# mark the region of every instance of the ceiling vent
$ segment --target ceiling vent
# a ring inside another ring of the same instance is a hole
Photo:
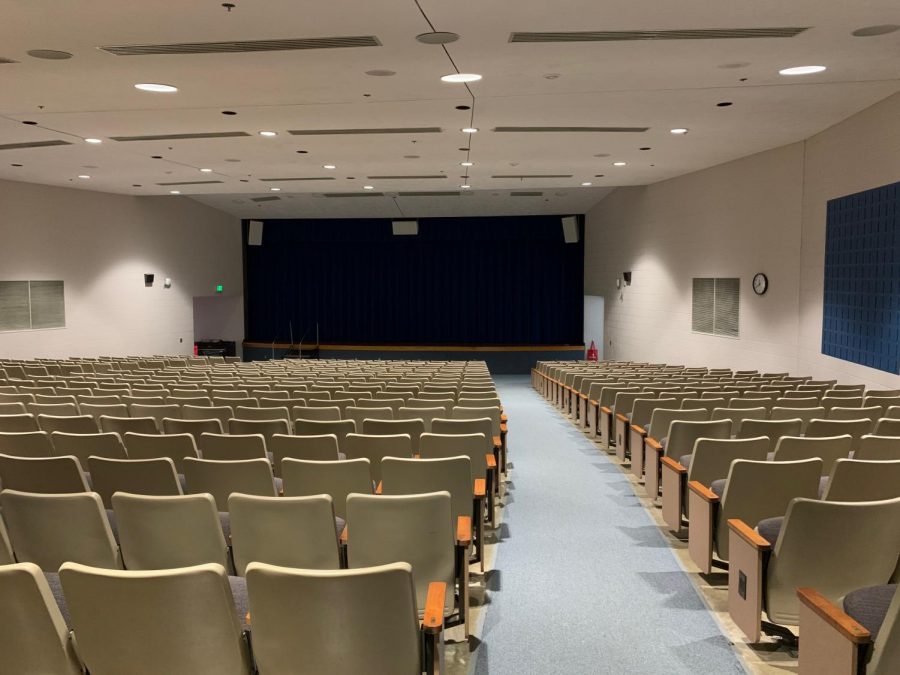
[[[493,128],[493,131],[498,132],[537,133],[550,133],[557,132],[580,133],[594,132],[611,133],[639,133],[648,131],[650,127],[596,127],[574,126],[502,126]]]
[[[770,28],[698,29],[611,31],[545,32],[514,32],[510,34],[509,42],[516,43],[600,42],[678,40],[723,39],[768,38],[791,38],[807,30],[810,27],[772,27]]]
[[[512,191],[509,196],[516,197],[538,197],[543,196],[543,192],[537,191]]]
[[[381,192],[365,192],[363,193],[323,193],[322,197],[323,196],[329,198],[368,197],[381,197],[385,195]]]
[[[280,182],[303,181],[332,181],[336,179],[333,177],[277,177],[273,178],[260,178],[260,182]]]
[[[413,191],[411,192],[399,192],[398,197],[458,197],[461,193],[457,191]]]
[[[510,174],[503,174],[499,175],[493,175],[490,177],[497,179],[526,179],[531,178],[538,179],[561,178],[571,178],[573,174],[548,174],[544,175],[536,174],[518,174],[514,175]]]
[[[368,179],[373,180],[422,180],[441,179],[445,179],[448,177],[443,174],[439,174],[435,175],[379,175],[367,176]]]
[[[29,142],[21,143],[16,143],[0,145],[0,150],[5,150],[24,149],[46,147],[72,145],[69,142],[60,140],[54,140],[50,141]]]
[[[251,197],[250,200],[254,202],[266,202],[277,201],[281,198],[277,196],[266,196],[264,197]]]
[[[172,182],[166,182],[156,183],[156,185],[161,186],[175,186],[196,185],[217,184],[221,184],[225,181],[217,180],[207,180],[205,181],[194,181]]]
[[[345,37],[305,38],[270,40],[236,41],[195,43],[128,45],[100,46],[100,50],[118,56],[174,54],[182,55],[220,53],[240,53],[255,52],[363,47],[374,47],[382,45],[376,36],[351,36]]]
[[[242,137],[247,137],[252,135],[246,132],[237,131],[235,132],[209,132],[178,134],[154,135],[128,136],[113,136],[109,139],[121,142],[136,141],[184,140],[223,138]]]
[[[419,128],[381,128],[359,129],[321,129],[287,130],[290,135],[357,135],[380,134],[410,134],[439,133],[442,131],[441,127],[421,127]]]

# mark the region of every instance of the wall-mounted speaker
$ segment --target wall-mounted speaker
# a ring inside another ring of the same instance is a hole
[[[579,242],[579,233],[577,217],[575,216],[568,216],[561,219],[565,242],[570,244]]]
[[[625,285],[630,286],[632,281],[632,272],[630,271],[625,271],[627,272],[623,272],[623,278]]]
[[[153,285],[155,276],[154,274],[144,274],[144,282],[146,287],[150,287]]]
[[[398,220],[396,221],[392,221],[392,230],[394,235],[399,236],[414,236],[418,235],[418,222],[415,220]]]
[[[255,246],[262,246],[263,228],[263,221],[253,220],[249,220],[248,245]]]

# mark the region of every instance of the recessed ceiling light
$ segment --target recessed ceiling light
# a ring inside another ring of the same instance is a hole
[[[592,183],[590,182],[582,182],[581,185],[583,187],[587,187],[592,185]]]
[[[89,179],[92,177],[89,175],[82,174],[77,176],[80,179]]]
[[[460,185],[461,190],[462,189],[470,189],[471,187],[471,186],[467,184],[464,184]]]
[[[102,140],[97,138],[88,138],[84,139],[86,143],[94,144],[98,144],[102,143]]]
[[[19,163],[14,163],[10,165],[13,167],[22,167],[23,165]]]
[[[368,185],[366,185],[362,187],[365,190],[374,190],[374,186]]]
[[[202,168],[198,171],[205,173],[211,173],[213,170],[209,168]]]
[[[779,70],[779,74],[786,76],[792,76],[810,74],[822,72],[826,70],[826,66],[816,65],[812,65],[808,66],[799,66],[786,68]]]
[[[237,112],[229,110],[224,110],[220,112],[222,113],[221,114],[230,116],[237,115]]]
[[[729,101],[723,101],[718,103],[717,102],[717,107],[728,107],[733,105],[733,102]]]
[[[900,25],[888,24],[884,25],[879,25],[864,27],[853,31],[851,35],[859,37],[868,37],[884,35],[900,30]]]
[[[557,73],[548,73],[543,76],[544,78],[549,80],[558,79],[561,75]]]
[[[595,175],[595,178],[600,178],[604,177],[604,174],[599,174]]]
[[[628,165],[627,164],[627,163],[623,161],[613,162],[613,166],[619,167]]]
[[[478,81],[482,79],[481,74],[467,73],[455,73],[440,77],[442,81],[448,83],[466,83]]]
[[[22,123],[26,125],[36,125],[39,124],[35,121],[28,120],[24,120]]]
[[[271,131],[261,131],[260,130],[259,135],[267,137],[272,137],[277,136],[277,132]]]
[[[365,71],[366,75],[377,77],[388,77],[396,75],[396,71],[384,69],[375,69],[373,70]]]
[[[474,166],[474,163],[470,161],[464,161],[459,164],[462,166],[469,167]]]
[[[323,165],[323,168],[328,170],[332,170],[336,169],[336,165],[330,164],[327,164]]]
[[[461,129],[462,132],[467,133],[476,133],[478,132],[478,128],[470,127],[465,128]]]
[[[445,32],[431,31],[433,32],[424,33],[416,36],[416,40],[423,44],[440,45],[451,43],[456,41],[460,38],[458,34],[450,32]]]
[[[651,149],[651,147],[640,147],[639,150],[644,151],[652,150]]]
[[[299,154],[308,154],[308,151],[304,150],[297,150],[296,153]]]
[[[182,193],[178,190],[170,190],[169,193],[174,195],[178,195]]]
[[[458,110],[470,110],[471,108],[471,106],[467,105],[459,105],[454,107]]]
[[[271,190],[269,191],[276,192],[281,191],[281,188],[276,187],[272,187],[268,189]]]
[[[168,84],[150,83],[139,83],[134,85],[135,88],[144,91],[158,93],[170,93],[178,91],[177,87]]]
[[[671,130],[670,128],[670,133],[676,135],[683,135],[688,133],[688,129],[686,128],[672,128]]]
[[[151,158],[156,159],[161,159],[164,157],[157,155],[153,155],[155,156],[151,156]]]

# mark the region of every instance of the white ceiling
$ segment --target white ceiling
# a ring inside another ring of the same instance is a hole
[[[460,33],[461,39],[446,48],[461,71],[482,73],[484,79],[469,86],[476,97],[469,178],[473,194],[438,197],[391,197],[399,192],[459,191],[469,113],[454,106],[472,104],[465,86],[441,83],[439,77],[454,70],[442,47],[419,44],[414,37],[431,29],[413,0],[270,0],[264,3],[239,0],[229,14],[218,0],[159,0],[140,4],[109,0],[73,3],[0,1],[0,56],[19,62],[0,66],[0,144],[66,139],[73,145],[0,151],[0,178],[136,195],[168,194],[170,189],[243,217],[428,216],[584,212],[616,186],[647,184],[803,139],[900,90],[900,32],[865,39],[850,35],[859,27],[900,22],[897,0],[797,0],[644,2],[583,0],[498,2],[420,0],[435,29]],[[509,43],[512,31],[647,30],[810,26],[795,38],[536,44]],[[376,35],[382,47],[228,54],[117,56],[96,49],[106,45],[298,38]],[[441,127],[441,134],[291,136],[287,129]],[[494,126],[649,126],[645,133],[497,133]],[[222,139],[116,142],[110,136],[245,131],[252,136]],[[780,67],[825,64],[826,73],[792,78],[777,75]],[[151,94],[133,89],[136,82],[161,82],[179,86],[178,94]],[[26,55],[31,48],[71,51],[73,59],[49,62]],[[321,193],[360,193],[367,183],[385,196],[330,198]],[[273,186],[281,187],[278,201],[253,203]],[[331,178],[326,181],[265,182],[272,177]],[[208,185],[161,186],[159,182],[222,180]],[[569,178],[491,178],[511,174],[565,175]],[[383,176],[444,175],[429,179],[370,179]],[[367,76],[372,68],[397,71],[393,77]],[[512,197],[510,191],[541,191],[541,196]],[[689,127],[687,136],[672,136],[670,127]],[[256,135],[264,129],[279,132],[275,139]],[[102,145],[85,144],[84,137],[102,138]]]

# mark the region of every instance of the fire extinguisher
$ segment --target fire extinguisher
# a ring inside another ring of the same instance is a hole
[[[599,359],[598,349],[597,348],[594,341],[592,340],[590,345],[587,351],[587,361],[598,361]]]
[[[199,354],[199,349],[197,344],[195,343],[193,346],[193,354],[194,356],[198,356]]]

